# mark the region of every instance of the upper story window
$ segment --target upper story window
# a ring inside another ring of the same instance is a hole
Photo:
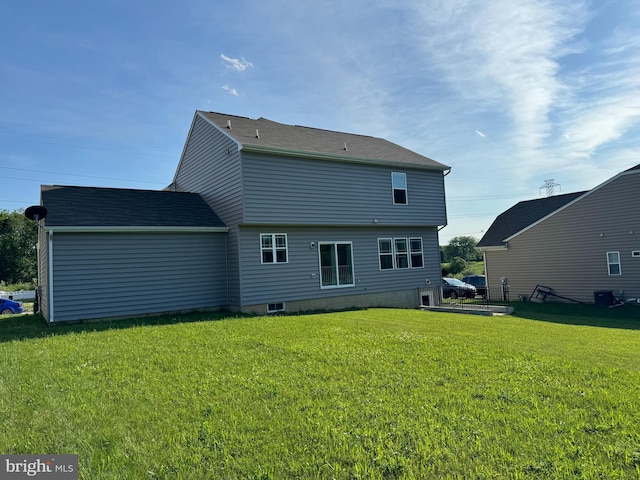
[[[261,248],[261,264],[282,263],[288,263],[288,259],[287,234],[260,234]]]
[[[621,269],[620,256],[619,252],[607,252],[607,256],[608,272],[609,275],[621,275]]]
[[[396,204],[408,204],[407,190],[407,186],[406,173],[392,172],[392,181],[393,203]]]

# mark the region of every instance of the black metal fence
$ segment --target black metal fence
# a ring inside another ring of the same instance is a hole
[[[503,286],[482,288],[477,291],[475,296],[458,295],[457,293],[452,294],[442,295],[442,290],[439,291],[440,297],[440,303],[442,306],[451,305],[461,306],[470,305],[476,306],[489,305],[506,305],[511,301],[509,291],[508,285]]]

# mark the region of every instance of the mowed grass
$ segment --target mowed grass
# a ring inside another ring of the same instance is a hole
[[[639,308],[566,310],[558,307],[521,305],[522,316],[489,317],[404,310],[380,309],[310,315],[242,318],[205,315],[47,328],[34,316],[1,318],[0,328],[0,452],[8,454],[47,453],[78,454],[82,479],[149,479],[420,478],[638,478],[640,474],[640,327]]]

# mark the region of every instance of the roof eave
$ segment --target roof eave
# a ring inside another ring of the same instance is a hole
[[[246,152],[251,153],[258,153],[291,157],[342,162],[387,166],[400,167],[418,169],[443,172],[452,168],[442,164],[436,165],[430,165],[388,160],[384,160],[332,154],[303,151],[291,150],[272,147],[259,146],[250,144],[242,144],[241,149]]]
[[[479,246],[475,247],[484,252],[489,251],[499,251],[508,250],[508,244],[505,242],[504,244],[500,245]]]
[[[225,233],[229,231],[229,227],[217,227],[211,226],[207,227],[189,226],[75,226],[71,225],[65,226],[47,226],[45,223],[44,229],[49,232],[72,233],[132,233],[137,232],[142,233],[157,232],[204,233]]]

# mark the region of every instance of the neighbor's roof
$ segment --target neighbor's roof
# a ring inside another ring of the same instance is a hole
[[[381,138],[340,132],[295,125],[287,125],[263,118],[256,119],[212,112],[197,111],[196,113],[214,124],[245,148],[268,152],[297,152],[303,154],[319,155],[337,159],[383,163],[394,163],[443,171],[451,168],[445,165]]]
[[[45,222],[46,227],[215,227],[225,227],[225,225],[203,199],[200,195],[193,193],[162,191],[88,187],[43,185],[41,189],[41,200],[48,212]]]
[[[504,241],[508,238],[588,192],[584,191],[567,194],[552,196],[540,199],[519,202],[515,205],[498,216],[478,243],[476,247],[502,246]]]

